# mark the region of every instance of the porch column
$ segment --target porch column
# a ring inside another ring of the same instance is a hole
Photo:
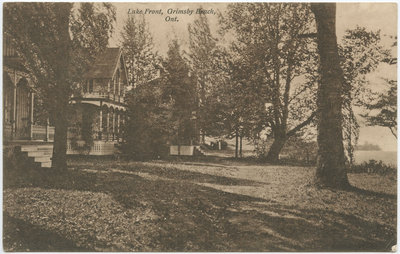
[[[114,142],[115,136],[115,111],[113,111],[112,118],[112,139]]]
[[[99,140],[102,140],[102,135],[103,119],[103,114],[102,103],[100,103],[99,121],[100,122],[99,125],[100,123],[99,130]]]
[[[122,133],[121,137],[122,136],[121,140],[122,142],[126,141],[124,139],[125,134],[124,136],[125,124],[125,120],[126,116],[125,115],[125,111],[120,112],[122,113],[121,116],[121,124],[122,128],[121,135]]]
[[[12,127],[12,137],[13,139],[16,135],[17,128],[16,124],[17,114],[17,80],[16,73],[14,70],[14,79],[13,96],[13,110]]]
[[[107,110],[107,126],[106,124],[107,128],[106,126],[107,130],[107,141],[109,138],[109,110]]]
[[[121,134],[120,131],[121,133],[120,128],[120,119],[121,111],[118,111],[117,118],[117,137],[118,143],[121,135],[119,134]]]
[[[30,137],[31,141],[33,138],[33,131],[34,115],[34,92],[31,92],[30,110],[30,119],[29,123]]]
[[[121,78],[121,74],[120,76],[121,71],[119,69],[118,71],[118,102],[121,102],[120,97],[121,97],[120,94],[120,86],[121,80],[120,82]]]
[[[115,102],[116,98],[116,82],[115,78],[117,77],[114,77],[113,86],[113,99]]]

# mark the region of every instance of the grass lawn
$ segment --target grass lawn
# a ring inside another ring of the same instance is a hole
[[[345,191],[318,189],[311,184],[314,169],[305,167],[261,165],[224,160],[209,162],[170,162],[164,161],[142,162],[119,162],[108,160],[79,159],[69,161],[69,171],[60,173],[49,170],[28,170],[21,172],[9,172],[4,175],[3,204],[3,246],[6,251],[368,251],[389,251],[396,242],[397,191],[395,175],[348,174],[354,190]]]

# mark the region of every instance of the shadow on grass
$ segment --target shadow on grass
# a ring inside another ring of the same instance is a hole
[[[356,193],[361,195],[373,197],[389,199],[397,199],[397,195],[388,193],[378,192],[373,191],[359,188],[354,186],[351,186],[347,188],[344,190]]]
[[[174,180],[187,180],[199,183],[206,183],[224,185],[231,185],[254,186],[266,183],[251,180],[228,177],[196,172],[169,167],[164,167],[162,164],[158,165],[148,165],[138,162],[118,162],[106,160],[98,162],[94,160],[89,160],[84,163],[80,164],[76,162],[73,163],[73,169],[86,169],[91,168],[91,169],[107,171],[107,170],[114,169],[123,170],[129,172],[142,172]],[[192,165],[206,167],[212,166],[217,169],[222,167],[226,168],[226,166],[195,163],[184,163],[184,165]]]
[[[370,222],[357,217],[320,209],[299,209],[278,204],[269,200],[225,192],[191,183],[193,182],[207,182],[231,184],[255,184],[241,180],[173,169],[143,167],[141,171],[164,177],[171,180],[155,179],[146,179],[134,174],[116,173],[111,172],[93,173],[71,170],[64,172],[57,172],[50,170],[38,170],[15,174],[13,179],[5,177],[5,188],[22,187],[37,187],[49,189],[62,189],[82,191],[103,192],[112,195],[114,199],[128,209],[142,207],[151,208],[157,215],[157,219],[145,222],[148,226],[148,235],[151,242],[142,244],[153,247],[153,251],[389,251],[396,236],[396,226],[388,228],[376,222]],[[41,236],[35,241],[46,242],[45,236]],[[4,224],[5,232],[10,232],[8,224]]]
[[[152,167],[146,166],[148,167],[142,167],[140,171],[150,173],[158,176],[176,180],[187,180],[198,183],[206,183],[222,185],[233,185],[250,186],[263,185],[267,183],[265,183],[251,180],[221,176],[204,173],[196,172],[172,168],[160,168]]]
[[[78,247],[71,241],[53,232],[41,228],[19,219],[14,218],[3,212],[3,246],[5,251],[10,252],[24,252],[28,251],[32,252],[54,251],[73,252],[82,252],[95,251],[84,248]]]

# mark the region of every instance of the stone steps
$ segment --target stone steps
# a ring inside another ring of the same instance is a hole
[[[29,151],[27,153],[29,158],[30,157],[34,157],[38,156],[36,157],[45,156],[50,156],[51,158],[52,154],[52,151]]]
[[[26,156],[31,159],[38,166],[45,168],[51,168],[52,164],[52,159],[51,161],[53,150],[53,145],[41,144],[30,144],[28,145],[21,145],[20,147],[20,151]]]

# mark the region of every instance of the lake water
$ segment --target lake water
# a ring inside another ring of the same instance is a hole
[[[375,160],[377,161],[381,160],[385,163],[395,166],[397,166],[397,152],[395,151],[355,151],[355,163],[358,164],[367,161],[371,160]]]

